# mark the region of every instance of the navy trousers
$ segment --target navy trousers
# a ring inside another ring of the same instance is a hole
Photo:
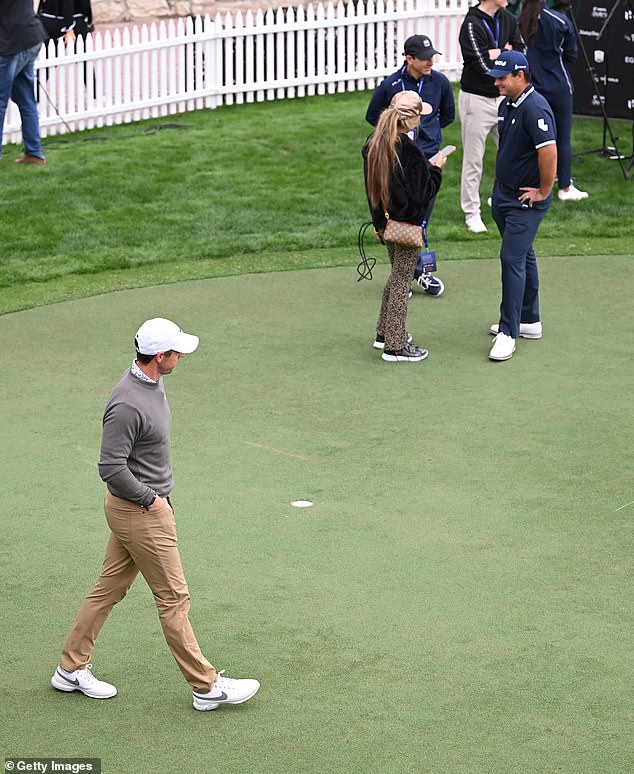
[[[533,244],[539,226],[552,202],[552,195],[545,201],[536,203],[531,207],[524,206],[518,199],[519,192],[511,191],[496,181],[493,192],[492,203],[492,214],[502,237],[502,243],[500,252],[502,280],[502,299],[500,310],[499,331],[515,339],[519,338],[519,323],[532,323],[540,320],[539,303],[539,282],[538,269]]]
[[[573,97],[568,91],[560,93],[544,95],[553,111],[557,133],[557,150],[558,154],[557,165],[558,189],[567,188],[571,183],[572,157],[571,132],[572,127]]]

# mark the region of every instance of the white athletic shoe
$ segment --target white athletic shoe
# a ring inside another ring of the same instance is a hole
[[[253,679],[234,679],[223,677],[224,669],[218,673],[216,682],[211,690],[205,693],[193,692],[193,706],[196,710],[203,711],[215,710],[222,704],[242,704],[254,696],[260,688],[260,683]]]
[[[114,697],[117,693],[116,687],[106,682],[96,679],[91,672],[92,665],[88,664],[84,669],[76,670],[72,672],[68,672],[59,666],[51,679],[51,684],[58,690],[66,692],[79,691],[88,697],[92,698],[103,699]]]
[[[512,337],[500,332],[495,338],[493,346],[489,354],[489,359],[496,361],[504,361],[511,358],[516,348],[515,341]]]
[[[532,323],[520,323],[519,332],[519,337],[527,339],[540,339],[542,336],[542,325],[540,321]],[[499,332],[499,324],[494,324],[489,327],[489,332],[496,337]]]
[[[587,192],[577,189],[571,182],[569,189],[566,191],[560,189],[558,192],[558,196],[559,200],[566,201],[578,201],[586,199],[590,196]]]
[[[483,222],[479,213],[467,216],[465,220],[466,226],[469,231],[473,233],[483,233],[488,231],[487,227]]]

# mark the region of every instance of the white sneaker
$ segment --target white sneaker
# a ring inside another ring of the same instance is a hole
[[[477,213],[466,217],[465,222],[468,230],[473,233],[480,233],[487,232],[487,227],[483,222],[479,213]]]
[[[497,361],[503,361],[511,358],[516,348],[515,339],[503,333],[498,333],[496,337],[492,348],[489,354],[489,359]]]
[[[542,338],[542,325],[540,321],[533,323],[520,323],[519,330],[519,336],[526,339],[538,339]],[[499,324],[494,324],[489,327],[489,332],[495,336],[499,333]]]
[[[567,191],[561,190],[561,188],[558,192],[558,196],[559,200],[566,201],[578,201],[586,199],[590,196],[587,192],[578,189],[571,183]]]
[[[196,710],[203,711],[215,710],[222,704],[242,704],[254,696],[260,688],[260,683],[253,679],[234,679],[223,677],[224,669],[218,673],[216,682],[211,690],[206,693],[193,692],[193,706]]]
[[[116,687],[103,681],[98,680],[91,673],[92,665],[88,664],[84,669],[68,672],[59,666],[51,679],[51,684],[58,690],[66,692],[70,692],[78,690],[88,697],[92,698],[103,699],[114,697],[117,693]]]

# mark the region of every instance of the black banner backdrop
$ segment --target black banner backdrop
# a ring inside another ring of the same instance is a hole
[[[588,62],[580,50],[578,60],[570,66],[574,87],[573,113],[583,115],[604,116],[599,99],[603,103],[606,117],[634,120],[634,0],[572,0],[572,11],[578,32],[580,46],[585,50]],[[593,70],[588,72],[588,63]]]

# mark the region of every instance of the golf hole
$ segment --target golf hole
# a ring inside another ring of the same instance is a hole
[[[291,505],[298,508],[307,508],[312,506],[313,502],[309,500],[296,500],[291,502]]]

